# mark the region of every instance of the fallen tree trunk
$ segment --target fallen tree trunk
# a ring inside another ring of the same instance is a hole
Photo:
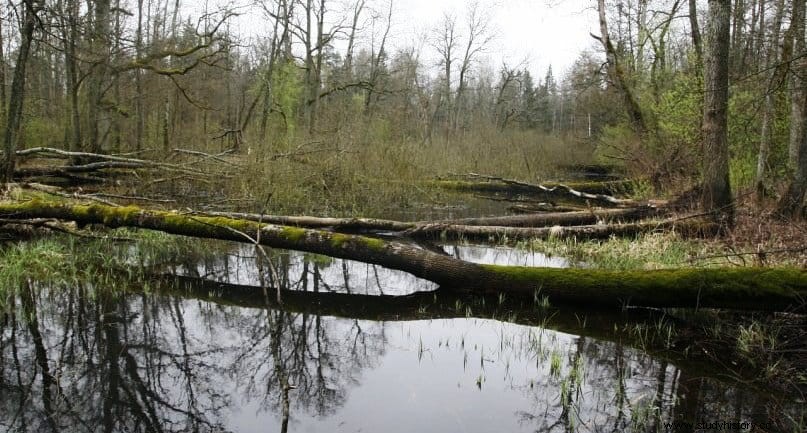
[[[552,303],[570,303],[618,307],[629,305],[656,307],[712,307],[757,310],[790,310],[804,308],[804,300],[807,296],[807,272],[793,269],[743,268],[721,269],[686,269],[642,271],[614,271],[579,269],[559,269],[475,264],[432,252],[407,244],[368,237],[289,227],[221,217],[196,216],[171,212],[145,210],[135,207],[112,207],[101,205],[82,205],[31,200],[25,203],[0,203],[0,218],[15,219],[50,218],[74,221],[80,224],[102,224],[109,227],[136,227],[195,237],[257,243],[271,247],[303,251],[374,264],[405,272],[439,284],[442,290],[493,293],[509,293],[528,297],[547,296]]]
[[[702,237],[713,236],[719,233],[720,226],[712,222],[700,219],[676,220],[650,221],[635,223],[613,224],[599,224],[568,226],[534,227],[480,226],[437,223],[424,224],[400,233],[403,236],[424,239],[441,239],[454,240],[463,239],[481,241],[501,241],[506,240],[517,241],[535,239],[607,239],[611,237],[628,237],[650,232],[675,230],[685,237]]]
[[[574,212],[584,210],[580,207],[564,206],[555,206],[549,203],[537,202],[534,204],[530,204],[527,202],[520,202],[526,204],[515,204],[507,207],[507,210],[513,213],[520,214],[530,214],[554,212]]]
[[[492,179],[490,180],[477,180],[455,181],[445,180],[437,182],[445,182],[445,187],[449,188],[469,190],[484,190],[503,193],[541,193],[546,192],[540,188],[538,184],[533,184],[512,180],[505,179],[500,181]],[[599,181],[594,180],[590,181],[572,181],[568,182],[548,181],[539,185],[548,188],[554,188],[560,186],[564,186],[583,193],[608,195],[612,196],[617,195],[624,195],[632,193],[634,189],[634,182],[627,180],[615,180]]]
[[[263,223],[284,225],[297,227],[319,229],[329,229],[341,232],[391,232],[408,230],[417,226],[417,222],[404,222],[392,220],[369,218],[339,218],[304,216],[293,216],[271,215],[252,213],[218,212],[205,212],[200,215],[216,217],[222,217],[246,220]]]
[[[563,184],[559,183],[531,184],[519,181],[494,177],[480,176],[489,180],[483,181],[456,181],[442,180],[434,181],[434,185],[442,188],[460,191],[517,194],[527,195],[545,200],[555,200],[594,204],[600,206],[614,207],[619,206],[636,206],[636,201],[616,198],[610,195],[616,186],[611,184],[603,186],[601,182],[590,182],[579,184]]]
[[[204,174],[202,170],[192,169],[185,166],[181,165],[157,161],[94,153],[66,151],[59,149],[44,147],[36,147],[17,151],[16,156],[21,159],[25,159],[35,156],[42,155],[49,158],[81,158],[93,161],[76,167],[83,167],[83,171],[89,171],[98,170],[106,168],[113,168],[156,167],[197,174]],[[112,162],[119,163],[118,165],[114,164],[108,164]],[[66,169],[71,166],[59,167]]]
[[[650,206],[640,206],[635,208],[619,209],[602,209],[586,211],[564,212],[493,217],[467,218],[437,221],[404,222],[391,220],[367,218],[329,218],[306,216],[284,216],[249,213],[207,212],[202,215],[242,219],[259,222],[309,228],[325,228],[342,232],[400,232],[409,230],[415,232],[422,228],[425,232],[434,225],[452,226],[485,226],[520,227],[575,226],[614,221],[635,221],[657,215],[661,212],[658,208]]]
[[[596,224],[601,222],[620,221],[636,221],[657,215],[661,212],[658,208],[651,206],[638,206],[633,208],[617,209],[603,209],[586,211],[560,212],[493,217],[469,218],[441,221],[437,221],[438,224],[448,224],[478,226],[534,227],[542,227],[558,225],[565,226],[572,226]]]

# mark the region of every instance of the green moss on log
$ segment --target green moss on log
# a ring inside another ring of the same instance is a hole
[[[110,227],[135,227],[188,236],[254,243],[259,238],[261,243],[271,247],[297,250],[351,260],[355,260],[403,271],[438,284],[445,290],[510,293],[531,298],[537,290],[554,302],[567,302],[600,306],[636,305],[654,307],[707,307],[789,311],[805,307],[807,296],[807,271],[795,269],[744,268],[718,269],[685,269],[646,271],[607,271],[603,270],[535,268],[512,266],[482,265],[463,261],[404,243],[318,230],[295,228],[222,217],[207,217],[170,212],[145,210],[132,206],[119,208],[100,205],[77,205],[32,200],[24,203],[0,203],[0,217],[17,219],[54,218],[86,224],[104,224]]]
[[[377,251],[381,250],[385,248],[386,244],[383,240],[379,239],[362,236],[361,238],[364,245],[368,247],[370,250]]]
[[[711,306],[730,303],[736,308],[765,309],[778,308],[784,305],[793,305],[793,300],[807,295],[807,272],[797,269],[773,268],[731,268],[619,271],[575,269],[536,268],[512,266],[480,265],[488,272],[515,286],[532,287],[536,291],[566,294],[567,300],[591,303],[602,302],[611,303],[616,298],[622,299],[625,304],[663,307],[676,305]]]
[[[306,234],[305,230],[293,227],[286,226],[281,229],[282,236],[288,240],[294,242],[300,241],[304,238]]]

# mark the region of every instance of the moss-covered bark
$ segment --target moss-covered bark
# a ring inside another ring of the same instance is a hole
[[[205,214],[210,216],[242,219],[259,222],[309,228],[326,228],[337,231],[348,232],[407,231],[405,230],[417,231],[417,229],[435,225],[452,226],[479,226],[524,227],[571,226],[595,224],[599,222],[626,221],[635,221],[655,216],[663,213],[657,208],[650,205],[622,209],[603,209],[569,212],[554,212],[537,214],[468,218],[434,221],[408,222],[369,218],[335,218],[304,216],[285,216],[248,213],[235,213],[213,212]]]
[[[790,310],[803,307],[807,294],[807,271],[789,269],[747,268],[723,269],[688,269],[645,271],[611,271],[576,269],[560,269],[481,265],[463,261],[403,243],[362,236],[268,224],[222,217],[209,217],[171,212],[145,210],[135,207],[112,207],[101,205],[83,205],[32,200],[27,202],[0,204],[0,218],[18,219],[51,218],[75,221],[81,224],[101,224],[111,227],[136,227],[195,237],[259,243],[272,247],[297,250],[370,263],[406,272],[441,285],[443,290],[495,293],[502,292],[532,297],[538,293],[556,303],[572,303],[606,306],[630,305],[660,307],[718,307],[760,310]]]

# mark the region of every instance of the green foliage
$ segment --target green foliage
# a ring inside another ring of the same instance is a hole
[[[595,160],[602,163],[613,163],[613,157],[629,157],[629,155],[625,155],[628,149],[638,145],[638,139],[629,126],[623,123],[612,125],[607,125],[603,127],[599,139],[599,144],[595,151]]]
[[[729,164],[729,172],[731,185],[736,190],[747,188],[753,185],[756,177],[756,156],[747,152],[730,159]]]
[[[661,135],[667,142],[682,143],[687,143],[694,146],[698,143],[700,135],[700,128],[702,116],[702,85],[699,79],[691,74],[681,73],[674,75],[668,89],[661,93],[658,104],[654,107],[655,115],[658,120]]]
[[[735,159],[751,159],[757,154],[759,143],[759,132],[761,128],[760,115],[761,101],[757,93],[739,86],[733,86],[729,101],[728,112],[728,138],[731,157]]]
[[[299,76],[299,70],[293,62],[287,62],[280,65],[274,73],[272,77],[271,89],[274,102],[281,112],[282,116],[281,122],[285,122],[285,130],[287,139],[291,139],[295,135],[298,104],[304,89],[302,82]]]
[[[61,140],[65,135],[62,122],[58,119],[49,119],[38,117],[26,117],[24,128],[24,147],[37,147],[41,146],[48,147],[62,147]]]

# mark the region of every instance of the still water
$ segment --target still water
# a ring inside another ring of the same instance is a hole
[[[665,423],[681,420],[756,422],[804,415],[800,404],[789,397],[778,400],[732,380],[727,372],[705,372],[696,364],[676,360],[616,339],[609,331],[633,320],[622,315],[547,311],[540,307],[513,309],[502,299],[472,300],[432,294],[435,285],[406,274],[364,264],[293,252],[271,252],[271,262],[251,247],[216,242],[216,254],[169,261],[154,268],[160,273],[182,276],[136,287],[116,287],[107,291],[79,281],[65,287],[51,287],[32,281],[14,295],[13,307],[3,316],[0,367],[0,431],[108,432],[534,432],[667,431]],[[565,261],[530,252],[468,246],[441,246],[445,253],[476,262],[536,266],[568,266]],[[277,305],[278,285],[283,306]]]

